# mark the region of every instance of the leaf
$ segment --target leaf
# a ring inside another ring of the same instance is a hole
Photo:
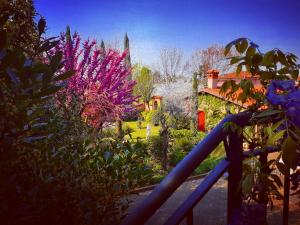
[[[225,48],[224,53],[225,56],[227,56],[231,48],[232,47],[227,45]]]
[[[56,81],[61,81],[66,79],[72,76],[75,72],[74,70],[69,70],[71,71],[68,71],[55,77],[53,80]]]
[[[274,79],[272,78],[276,75],[272,72],[266,71],[260,71],[260,76],[262,80],[269,80]]]
[[[287,171],[288,171],[286,167],[283,163],[277,161],[276,164],[277,167],[280,172],[285,175],[286,173],[287,175]]]
[[[59,40],[51,42],[49,42],[47,41],[43,43],[41,47],[39,47],[39,52],[44,52],[48,51],[54,47],[58,44],[59,44]]]
[[[253,56],[252,61],[252,63],[255,65],[257,65],[261,63],[263,58],[261,55],[262,54],[257,53]]]
[[[269,109],[265,110],[254,116],[254,118],[261,118],[271,116],[273,116],[282,112],[283,111],[279,110],[278,110]]]
[[[272,51],[268,51],[270,52],[265,53],[263,57],[263,64],[266,66],[272,66],[270,65],[274,64],[274,52]]]
[[[254,179],[253,174],[249,174],[243,178],[242,185],[242,189],[245,194],[249,194],[251,191],[253,187],[254,183]]]
[[[285,120],[281,120],[272,125],[272,130],[275,131],[277,130],[284,121]]]
[[[40,35],[45,32],[46,22],[46,21],[42,16],[38,22],[38,31]]]
[[[289,68],[288,67],[285,67],[281,68],[279,71],[278,69],[278,74],[285,75],[283,74],[288,74],[289,72]]]
[[[244,53],[248,46],[248,43],[246,39],[245,39],[241,41],[241,44],[240,49],[242,53]]]
[[[51,59],[51,60],[50,64],[53,71],[57,70],[56,69],[60,63],[62,59],[63,53],[60,51],[56,53]]]
[[[297,80],[299,75],[299,71],[297,68],[296,70],[292,70],[291,73],[292,78],[296,80]]]
[[[277,132],[274,134],[270,136],[269,137],[266,144],[268,146],[274,146],[277,141],[281,139],[284,135],[286,131],[284,130],[280,130],[282,131]]]
[[[242,59],[239,57],[232,57],[230,61],[231,66],[232,65],[240,61]]]
[[[287,61],[286,57],[284,53],[282,51],[278,50],[277,52],[278,58],[280,63],[286,66],[290,65],[289,64]]]
[[[240,64],[237,66],[236,73],[238,75],[239,75],[242,69],[242,64]]]
[[[6,71],[10,78],[15,84],[19,84],[20,82],[20,80],[19,79],[11,68],[7,68]]]
[[[51,95],[55,93],[60,90],[62,86],[51,86],[45,89],[43,89],[33,97],[37,98]]]
[[[247,57],[253,56],[256,52],[256,49],[253,47],[251,46],[247,49],[246,54]]]
[[[281,180],[278,175],[274,174],[270,174],[270,177],[273,178],[274,181],[279,188],[283,187],[282,181]]]
[[[283,144],[282,149],[283,153],[282,158],[285,164],[288,168],[296,169],[297,165],[297,152],[296,147],[297,149],[297,143],[290,137],[292,136],[288,136],[284,143]]]

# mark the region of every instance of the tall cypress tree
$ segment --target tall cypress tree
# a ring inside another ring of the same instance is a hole
[[[129,39],[127,33],[125,34],[124,43],[124,50],[127,50],[128,52],[125,59],[125,64],[127,68],[131,68],[131,63],[130,50]],[[128,78],[130,80],[132,80],[132,75],[131,72]]]
[[[105,44],[103,40],[101,40],[101,42],[100,47],[104,54],[105,52],[106,54]]]
[[[71,43],[72,39],[71,37],[71,33],[69,25],[67,25],[66,30],[66,41],[69,43]]]

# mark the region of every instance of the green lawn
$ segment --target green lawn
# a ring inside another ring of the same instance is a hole
[[[146,132],[147,122],[142,122],[142,129],[139,129],[137,126],[137,121],[131,121],[129,122],[124,122],[123,125],[123,129],[127,127],[129,127],[134,130],[131,134],[133,139],[135,139],[139,137],[142,139],[145,139],[146,137]],[[150,136],[158,136],[159,134],[160,126],[155,126],[151,124],[151,132]]]

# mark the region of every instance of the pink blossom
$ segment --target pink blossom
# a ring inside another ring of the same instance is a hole
[[[61,34],[61,41],[55,51],[63,51],[63,60],[65,60],[65,65],[62,71],[75,70],[75,75],[68,79],[66,86],[59,94],[59,103],[67,109],[74,104],[78,105],[77,110],[79,115],[87,119],[87,122],[98,128],[102,126],[105,121],[113,121],[122,117],[125,113],[134,109],[132,103],[137,99],[132,95],[133,87],[136,82],[127,80],[132,68],[126,68],[124,61],[127,53],[126,50],[121,54],[114,50],[110,49],[106,52],[97,46],[96,41],[85,40],[81,45],[81,38],[76,32],[72,38],[71,43],[67,43],[65,34]]]

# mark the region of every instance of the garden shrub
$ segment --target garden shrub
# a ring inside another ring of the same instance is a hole
[[[208,158],[207,158],[195,169],[194,174],[203,174],[210,171],[211,170],[218,164],[221,159],[222,158],[217,158],[209,156]]]
[[[63,110],[57,107],[54,97],[64,87],[65,81],[72,75],[73,71],[59,72],[63,65],[61,52],[52,53],[46,52],[55,47],[58,42],[54,39],[41,39],[38,47],[39,51],[35,53],[36,58],[30,58],[20,49],[11,47],[9,43],[9,35],[0,25],[0,76],[0,162],[1,166],[0,177],[0,219],[1,223],[18,225],[55,224],[65,225],[100,224],[111,225],[119,223],[122,215],[129,203],[123,198],[131,189],[146,184],[151,180],[152,173],[144,159],[145,154],[144,147],[141,143],[122,142],[114,137],[109,129],[100,131],[84,122],[82,117],[71,114],[65,114]],[[39,20],[39,37],[44,32],[45,20]],[[39,59],[44,55],[48,55],[46,59]]]
[[[191,120],[191,117],[182,113],[176,113],[178,114],[171,115],[169,124],[170,123],[172,128],[177,130],[188,129],[189,129]]]
[[[154,111],[143,111],[141,114],[145,122],[149,123],[152,122],[152,118],[154,113],[156,112]]]
[[[172,129],[170,135],[171,141],[170,156],[170,162],[172,166],[174,166],[182,160],[187,154],[187,153],[191,151],[195,145],[203,139],[205,135],[206,134],[202,132],[198,132],[196,135],[190,130],[176,130]]]
[[[148,146],[148,150],[149,152],[157,161],[161,162],[163,155],[162,149],[163,141],[163,140],[161,136],[151,136],[149,140]]]

